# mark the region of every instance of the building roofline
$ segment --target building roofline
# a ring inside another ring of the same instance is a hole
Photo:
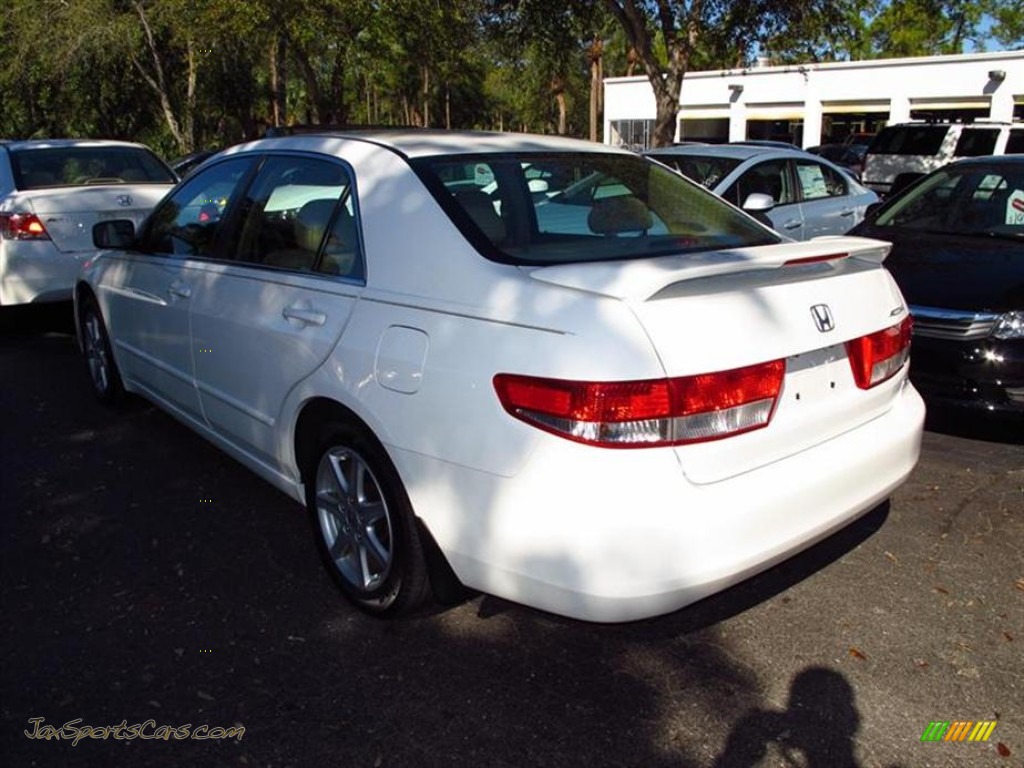
[[[804,73],[817,70],[830,71],[849,69],[865,69],[885,67],[912,66],[949,63],[990,62],[1005,60],[1024,60],[1024,50],[1013,50],[979,53],[897,58],[826,62],[810,62],[781,65],[755,66],[736,68],[687,72],[684,79],[698,79],[733,76],[752,76],[795,72]],[[609,77],[605,78],[606,83],[648,82],[647,75],[633,75],[635,76]]]

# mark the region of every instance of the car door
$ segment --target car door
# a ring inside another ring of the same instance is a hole
[[[228,261],[205,265],[191,308],[192,334],[196,357],[195,371],[200,400],[207,422],[218,435],[258,461],[274,469],[281,467],[277,449],[282,405],[293,385],[314,371],[332,351],[345,326],[363,285],[363,265],[355,221],[356,208],[350,168],[328,157],[297,154],[268,155],[241,202],[237,224],[231,231]]]
[[[812,159],[800,159],[795,161],[796,177],[802,202],[801,207],[803,218],[803,240],[826,235],[842,235],[858,222],[858,207],[852,196],[849,180],[837,170]]]
[[[738,179],[723,193],[723,197],[741,208],[748,196],[754,193],[766,194],[772,197],[775,202],[775,207],[765,213],[773,229],[789,237],[799,240],[805,239],[803,232],[803,217],[799,200],[794,187],[789,160],[782,158],[775,158],[756,163],[742,172]]]
[[[224,217],[235,199],[253,165],[253,159],[239,158],[220,163],[177,188],[154,211],[141,232],[137,247],[106,272],[113,279],[105,287],[109,322],[123,375],[136,387],[178,414],[194,421],[203,421],[194,380],[194,349],[191,342],[189,313],[196,279],[197,260],[217,256]]]

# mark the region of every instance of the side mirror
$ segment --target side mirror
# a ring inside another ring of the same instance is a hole
[[[133,244],[135,237],[135,231],[134,222],[130,220],[109,220],[96,223],[93,227],[92,234],[94,247],[105,249],[111,248],[116,249],[123,249],[128,248]]]
[[[762,193],[751,193],[745,200],[742,207],[743,210],[749,213],[768,211],[775,207],[775,199],[770,195]]]

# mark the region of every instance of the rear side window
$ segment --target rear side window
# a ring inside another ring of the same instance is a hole
[[[58,186],[141,183],[174,183],[176,179],[166,166],[150,151],[141,147],[103,146],[80,146],[76,147],[27,148],[11,151],[11,160],[16,189],[27,190]]]
[[[885,128],[878,134],[870,146],[869,153],[873,154],[894,155],[910,155],[929,156],[938,154],[949,129],[949,126],[925,125],[902,125]]]
[[[961,133],[954,151],[954,157],[970,157],[990,155],[994,152],[999,133],[998,129],[970,129],[964,128]]]
[[[1010,131],[1005,150],[1005,154],[1024,154],[1024,129],[1015,129]]]
[[[342,165],[324,160],[297,156],[271,156],[265,163],[241,203],[243,218],[234,235],[235,244],[227,249],[237,261],[299,271],[321,271],[329,274],[358,279],[362,276],[351,197],[352,189],[350,176]]]

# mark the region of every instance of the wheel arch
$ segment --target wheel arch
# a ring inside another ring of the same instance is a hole
[[[100,305],[97,297],[91,286],[86,282],[79,280],[74,287],[73,298],[73,308],[74,306],[73,319],[76,339],[80,352],[84,347],[82,338],[81,317],[82,308],[86,301],[94,301],[98,307]],[[100,310],[102,314],[102,308]]]
[[[302,483],[307,484],[313,480],[308,475],[317,457],[318,439],[322,426],[328,422],[340,421],[350,425],[364,433],[387,458],[399,479],[404,483],[390,453],[368,423],[351,409],[337,401],[326,397],[315,397],[303,404],[296,421],[293,440],[296,464]],[[456,576],[445,555],[435,540],[426,523],[412,507],[416,527],[424,553],[432,592],[436,600],[443,604],[453,604],[465,598],[469,593]]]

